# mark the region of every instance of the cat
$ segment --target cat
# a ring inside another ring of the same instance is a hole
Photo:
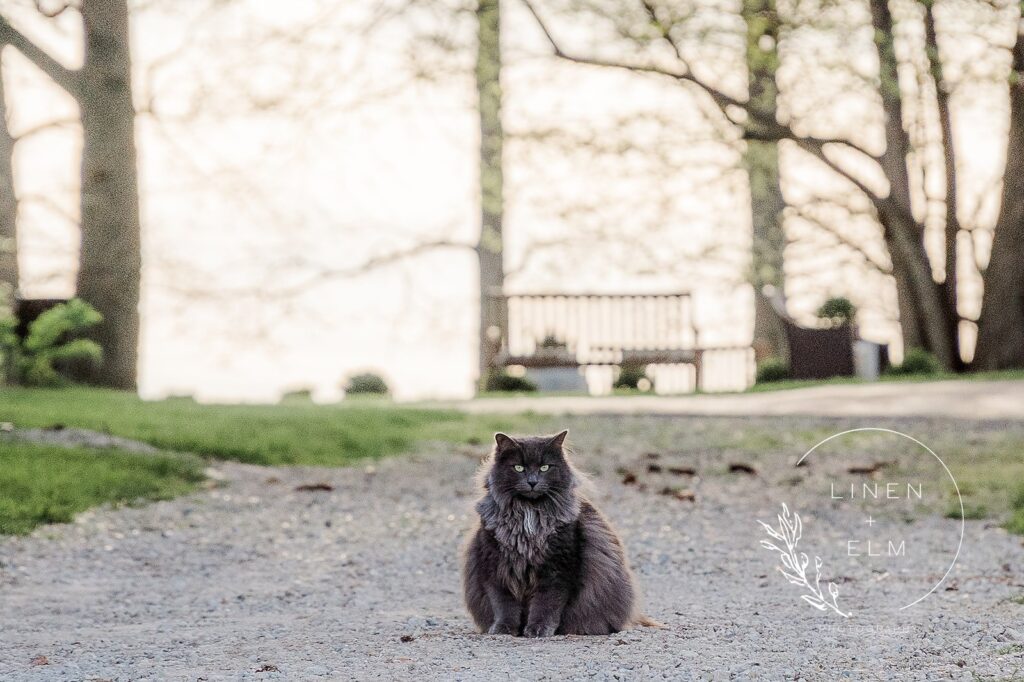
[[[480,522],[468,537],[463,556],[463,588],[468,611],[482,633],[532,637],[559,635],[607,635],[634,625],[658,625],[638,612],[636,587],[619,537],[595,506],[579,491],[582,478],[569,461],[563,446],[567,430],[552,437],[515,438],[496,433],[494,451],[485,465],[483,481],[484,495],[475,505]]]

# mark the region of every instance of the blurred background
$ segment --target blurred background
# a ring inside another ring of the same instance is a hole
[[[139,391],[144,398],[189,395],[203,401],[275,401],[288,392],[309,391],[317,401],[337,400],[354,374],[379,375],[398,399],[467,398],[482,389],[713,391],[746,389],[754,380],[878,376],[885,371],[976,372],[1024,367],[1024,29],[1017,0],[391,0],[352,2],[341,0],[0,0],[2,72],[0,151],[0,279],[5,307],[20,318],[23,344],[29,319],[74,296],[90,306],[51,323],[97,343],[103,361],[68,370],[94,383]],[[8,364],[8,381],[46,382],[45,370]],[[93,355],[94,347],[51,352],[58,369]]]

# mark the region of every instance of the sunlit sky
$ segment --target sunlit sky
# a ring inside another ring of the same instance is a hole
[[[298,297],[281,293],[309,277],[428,239],[449,238],[472,243],[479,228],[476,171],[478,135],[471,73],[472,17],[462,15],[450,32],[457,46],[443,55],[414,41],[413,34],[433,24],[429,14],[391,22],[375,33],[354,30],[367,10],[357,2],[241,0],[204,13],[205,3],[150,2],[132,23],[145,263],[140,391],[146,398],[189,393],[203,400],[274,401],[282,391],[311,387],[320,399],[334,399],[347,373],[374,370],[386,376],[398,398],[470,396],[476,369],[476,276],[468,250],[441,250],[357,277],[321,279]],[[690,92],[674,83],[555,62],[524,9],[510,1],[505,15],[507,156],[506,257],[511,290],[694,291],[699,323],[710,343],[744,345],[751,339],[751,293],[743,283],[749,242],[749,201],[734,145],[718,142]],[[76,125],[59,125],[25,138],[16,149],[23,296],[67,296],[73,292],[80,136]],[[859,305],[862,334],[879,342],[897,342],[892,286],[824,234],[791,219],[787,286],[791,313],[804,321],[829,294],[847,295]],[[960,88],[954,100],[962,163],[964,210],[990,225],[1004,150],[1004,89],[991,80]],[[74,105],[10,48],[4,52],[4,74],[12,109],[13,134],[74,116]],[[872,99],[821,73],[800,72],[804,82],[840,89],[824,105],[791,95],[791,109],[877,141],[881,133]],[[3,0],[0,8],[69,66],[80,57],[74,16],[42,20],[26,2]],[[812,190],[848,191],[793,149],[783,148],[787,197],[801,199]],[[600,30],[559,17],[552,24],[581,51],[600,43]],[[837,218],[843,230],[883,257],[875,225],[867,218]],[[976,64],[980,48],[966,40],[956,59]],[[722,82],[742,81],[742,71],[723,60]],[[532,245],[556,238],[569,241],[524,258]],[[870,43],[844,47],[870,66]]]

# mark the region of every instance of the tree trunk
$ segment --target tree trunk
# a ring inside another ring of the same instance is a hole
[[[985,274],[982,310],[980,315],[978,343],[972,369],[984,370],[1024,368],[1024,27],[1019,32],[1013,52],[1010,93],[1010,124],[1001,208],[994,232],[990,261]]]
[[[17,219],[18,205],[13,176],[13,156],[15,140],[11,137],[7,122],[6,96],[2,75],[2,63],[0,63],[0,318],[14,314],[16,310],[16,300],[19,293],[19,273],[17,239]],[[3,353],[0,359],[0,383],[14,384],[18,380],[13,353]],[[0,43],[0,59],[4,45]]]
[[[744,159],[749,179],[752,215],[752,280],[755,296],[753,345],[759,360],[768,357],[786,358],[786,342],[784,329],[768,297],[769,293],[784,301],[784,255],[785,239],[782,222],[785,203],[781,190],[777,142],[747,141]],[[775,292],[765,291],[770,285]]]
[[[758,126],[751,118],[745,132],[748,139],[744,157],[750,187],[752,218],[752,280],[755,296],[753,345],[758,356],[786,358],[786,341],[783,327],[766,295],[765,288],[771,286],[775,297],[784,300],[784,259],[785,237],[783,226],[784,199],[781,187],[777,141],[757,141]],[[778,46],[780,22],[774,0],[743,0],[741,11],[747,30],[747,60],[749,105],[763,115],[763,120],[775,121],[777,114],[777,89]]]
[[[479,0],[477,10],[478,32],[478,47],[476,67],[476,79],[480,124],[480,175],[481,231],[477,248],[480,276],[479,381],[482,388],[490,370],[500,339],[504,338],[507,315],[503,297],[504,271],[502,228],[503,208],[503,173],[502,160],[503,138],[501,115],[502,109],[500,23],[500,0]]]
[[[870,0],[872,22],[876,37],[876,47],[880,65],[880,92],[885,119],[886,148],[879,161],[890,187],[889,197],[874,200],[890,255],[897,284],[901,326],[905,349],[920,347],[932,352],[945,369],[955,369],[959,361],[957,348],[949,334],[949,306],[934,278],[924,245],[924,226],[913,217],[910,179],[907,161],[911,148],[909,136],[904,126],[897,60],[893,40],[893,23],[887,0]]]
[[[918,234],[920,225],[903,213],[889,198],[877,203],[884,236],[893,266],[900,306],[900,321],[904,336],[904,349],[923,348],[933,353],[945,369],[954,370],[958,365],[956,347],[952,345],[948,330],[948,310],[942,288],[932,277],[931,266]]]
[[[7,123],[6,95],[2,77],[0,77],[0,316],[13,312],[15,299],[19,290],[19,274],[17,240],[17,218],[18,204],[15,192],[13,172],[13,153],[15,140],[11,137]]]
[[[958,240],[959,232],[956,155],[948,86],[944,78],[941,58],[939,53],[933,3],[925,3],[924,16],[926,47],[930,70],[936,91],[936,102],[942,137],[945,187],[945,210],[944,233],[945,255],[945,278],[942,284],[947,310],[947,335],[957,351],[954,355],[954,369],[961,371],[965,368],[959,353],[960,345],[958,299]]]
[[[81,73],[81,94],[79,98],[83,135],[81,187],[81,238],[80,265],[77,280],[77,295],[95,307],[104,317],[91,335],[103,348],[103,362],[88,377],[93,383],[132,391],[136,388],[141,266],[140,224],[136,167],[128,13],[127,0],[82,0],[81,11],[85,32],[85,57]]]

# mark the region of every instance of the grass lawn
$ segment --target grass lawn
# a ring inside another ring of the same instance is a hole
[[[1024,425],[1014,424],[998,429],[966,429],[956,421],[930,425],[923,430],[919,423],[910,421],[905,428],[898,423],[887,424],[891,428],[904,428],[927,443],[941,458],[955,477],[962,499],[965,518],[971,520],[991,519],[1003,523],[1009,532],[1024,535]],[[822,425],[794,429],[782,421],[765,428],[763,422],[746,425],[732,431],[717,432],[704,438],[704,447],[714,450],[745,453],[755,462],[762,453],[790,452],[798,454],[812,445],[838,432],[841,428],[824,421]],[[879,453],[878,458],[885,460],[885,453],[920,452],[910,441],[894,440],[883,434],[861,433],[846,436],[837,445],[847,446],[856,444]],[[950,518],[960,518],[960,506],[951,483],[943,478],[937,481],[947,492],[947,507],[934,510]],[[887,474],[908,474],[911,481],[922,473],[914,470],[886,469]],[[879,445],[871,448],[872,441],[879,441]]]
[[[173,455],[138,455],[109,451],[99,451],[19,443],[4,443],[0,448],[0,534],[24,534],[39,524],[71,521],[75,514],[102,503],[129,504],[137,501],[167,499],[189,491],[203,478],[203,466],[199,458]]]
[[[524,431],[533,421],[528,416],[468,415],[459,412],[409,408],[378,401],[354,401],[337,405],[294,404],[274,405],[203,405],[184,399],[146,402],[129,393],[74,387],[61,389],[3,389],[0,393],[0,422],[11,422],[18,428],[64,426],[90,429],[145,442],[163,449],[263,465],[343,465],[362,458],[374,458],[408,450],[417,442],[433,440],[486,445],[497,430]]]
[[[495,430],[529,431],[533,420],[525,416],[469,416],[458,412],[405,408],[384,402],[358,401],[341,406],[320,406],[309,403],[257,406],[201,405],[188,400],[143,401],[131,394],[90,388],[73,387],[61,389],[6,388],[0,391],[0,422],[9,422],[20,428],[45,428],[59,425],[89,429],[146,442],[165,450],[264,465],[344,465],[363,458],[374,458],[409,450],[419,442],[434,440],[488,446]],[[202,460],[194,456],[169,454],[156,456],[7,442],[0,444],[0,534],[26,533],[39,524],[70,521],[75,514],[97,504],[163,499],[187,492],[202,478]]]
[[[883,375],[878,379],[882,382],[918,383],[922,382],[956,380],[972,381],[1024,380],[1024,370],[1001,370],[993,371],[958,374],[945,372],[925,375]],[[856,377],[834,377],[829,379],[817,380],[785,380],[755,384],[743,392],[765,392],[828,385],[839,385],[872,383]]]
[[[548,417],[533,415],[472,415],[454,411],[403,406],[381,401],[356,401],[328,406],[296,402],[280,405],[202,405],[183,399],[148,402],[126,393],[77,387],[62,389],[5,389],[0,392],[0,422],[11,422],[18,428],[64,426],[86,428],[146,442],[166,450],[263,465],[307,465],[336,466],[408,451],[427,440],[489,448],[494,430],[516,433],[551,433],[568,425],[580,443],[612,429],[626,448],[687,452],[716,451],[747,454],[754,463],[773,456],[797,454],[837,430],[834,420],[734,418],[656,419],[641,416],[612,419],[600,416]],[[69,520],[75,513],[95,504],[170,497],[190,489],[202,477],[198,457],[164,455],[159,457],[45,447],[39,445],[0,443],[0,533],[21,533],[40,523]],[[1024,425],[1010,424],[997,429],[965,427],[954,422],[923,425],[918,421],[906,427],[927,441],[956,473],[968,517],[996,519],[1014,533],[1024,534]],[[959,505],[935,513],[959,513]],[[589,445],[601,446],[601,438]]]

